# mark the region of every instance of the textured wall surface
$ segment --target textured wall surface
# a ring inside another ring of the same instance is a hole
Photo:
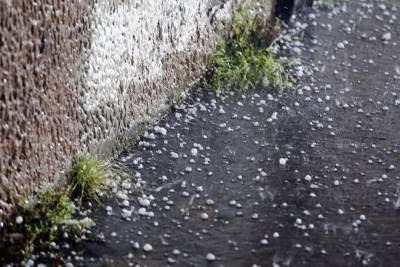
[[[30,192],[31,188],[43,179],[47,178],[63,168],[66,161],[71,155],[77,151],[79,141],[78,120],[78,108],[77,94],[74,83],[74,69],[79,53],[81,29],[79,25],[82,10],[77,1],[40,1],[36,4],[31,0],[11,1],[0,0],[0,7],[0,116],[0,208],[7,209],[13,202],[17,194],[25,194]]]
[[[105,149],[98,149],[112,141],[114,144],[123,143],[127,135],[138,123],[154,117],[192,81],[202,74],[207,57],[215,46],[218,36],[216,29],[223,29],[230,19],[234,10],[244,2],[256,2],[252,0],[133,0],[129,1],[115,0],[73,0],[65,1],[43,0],[0,0],[0,151],[0,212],[9,211],[18,195],[27,195],[42,182],[47,182],[64,168],[77,153],[86,152],[89,148],[110,153],[118,151],[118,146],[109,146]],[[272,13],[273,0],[261,0],[253,6],[268,16]]]

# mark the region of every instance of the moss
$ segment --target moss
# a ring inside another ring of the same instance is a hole
[[[83,199],[93,199],[99,202],[99,199],[97,195],[98,192],[107,190],[106,180],[110,172],[110,168],[107,163],[96,159],[96,157],[91,155],[83,155],[78,158],[72,171],[69,176],[69,183],[71,187],[71,192],[72,196],[78,198],[80,204]]]
[[[38,250],[47,248],[50,242],[57,240],[62,230],[67,231],[73,230],[75,234],[78,229],[83,230],[89,226],[86,222],[78,220],[75,226],[71,227],[67,224],[73,219],[76,207],[69,197],[68,192],[56,191],[50,189],[46,191],[39,193],[36,197],[29,201],[21,201],[17,207],[17,211],[10,219],[0,231],[0,263],[10,260],[21,260],[31,253],[34,248]]]
[[[39,193],[29,201],[21,201],[16,208],[16,212],[4,225],[0,230],[0,263],[4,263],[7,261],[21,261],[34,250],[42,250],[47,248],[50,242],[57,241],[63,231],[76,239],[81,232],[95,224],[91,219],[86,218],[82,219],[77,218],[76,213],[77,208],[74,204],[73,199],[77,198],[80,205],[83,198],[98,200],[97,192],[108,188],[106,184],[106,178],[108,177],[110,170],[109,166],[104,162],[98,160],[93,156],[85,155],[78,158],[69,176],[68,184],[62,191],[60,187],[57,191],[52,189]]]
[[[279,23],[272,27],[268,27],[268,24],[260,17],[248,9],[241,7],[234,15],[232,23],[232,32],[227,38],[219,43],[211,58],[211,68],[208,80],[211,87],[215,89],[225,89],[237,86],[244,90],[250,88],[261,85],[267,86],[271,85],[277,87],[283,86],[289,82],[289,76],[285,73],[285,68],[274,56],[274,55],[268,47],[271,43],[275,35],[279,30]]]

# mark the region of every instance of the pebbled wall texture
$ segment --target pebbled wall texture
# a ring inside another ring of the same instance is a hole
[[[225,29],[229,28],[229,22],[235,9],[244,4],[270,18],[274,11],[274,0],[70,0],[66,1],[52,0],[0,0],[0,216],[9,213],[19,196],[26,196],[43,183],[53,181],[58,174],[63,171],[77,154],[93,151],[104,158],[114,155],[130,140],[131,133],[143,122],[156,118],[184,89],[204,72],[207,59]]]

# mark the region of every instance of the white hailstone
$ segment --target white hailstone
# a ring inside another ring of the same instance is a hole
[[[132,241],[130,242],[135,249],[139,249],[140,247],[139,243],[138,242],[134,242]]]
[[[268,245],[268,240],[266,239],[262,239],[260,243],[263,245]]]
[[[296,224],[302,224],[302,219],[301,218],[297,218],[296,220]]]
[[[140,215],[147,215],[147,212],[145,208],[143,207],[141,208],[139,208],[138,213]]]
[[[309,175],[307,175],[303,178],[307,181],[311,181],[312,179],[313,178]]]
[[[206,202],[207,205],[211,206],[215,204],[215,202],[211,199],[207,199]]]
[[[206,256],[207,261],[215,261],[216,259],[215,255],[211,253],[208,253]]]
[[[168,257],[167,261],[169,262],[167,263],[176,263],[176,260],[174,258]]]
[[[130,204],[128,200],[123,200],[122,205],[123,206],[128,207]]]
[[[251,218],[254,219],[258,219],[259,217],[260,216],[256,213],[254,213]]]
[[[192,148],[191,151],[191,155],[193,156],[197,156],[198,152],[199,151],[195,148]]]
[[[337,45],[338,48],[340,49],[344,49],[345,47],[343,42],[339,42]]]
[[[344,214],[344,211],[342,209],[338,209],[338,214],[341,214],[339,215]]]
[[[237,200],[231,200],[230,202],[229,200],[229,205],[234,206],[235,206],[237,202],[235,201]]]
[[[17,224],[21,224],[23,221],[23,217],[21,216],[17,216],[15,221],[16,221]]]
[[[389,168],[389,170],[391,170],[395,169],[395,166],[394,165],[390,165]]]
[[[201,216],[202,221],[203,220],[207,220],[209,217],[207,213],[202,213]]]
[[[140,205],[146,207],[150,206],[150,200],[149,200],[145,198],[138,197],[138,201]]]
[[[146,252],[151,252],[153,249],[152,245],[148,243],[147,243],[143,246],[143,250]]]
[[[287,158],[280,158],[279,160],[279,164],[283,166],[285,166],[288,160]]]
[[[273,233],[273,237],[275,238],[279,238],[280,236],[278,232],[274,232],[276,233]]]
[[[262,85],[265,87],[268,87],[270,85],[270,81],[268,77],[266,76],[265,75],[262,81]]]
[[[392,36],[390,32],[387,32],[382,35],[382,40],[386,41],[390,41],[392,38]]]
[[[178,159],[179,157],[179,155],[175,152],[170,152],[170,156],[175,159]]]
[[[300,55],[302,51],[301,50],[300,48],[296,47],[294,47],[292,51],[294,52],[294,54]]]
[[[121,214],[122,217],[125,218],[131,217],[133,210],[128,210],[123,208]]]
[[[172,252],[173,255],[179,255],[181,253],[178,249],[174,249]]]
[[[243,116],[243,119],[247,120],[251,120],[251,117],[247,116]]]
[[[167,130],[165,128],[157,126],[155,126],[154,129],[155,132],[160,134],[165,135],[167,134]]]
[[[110,206],[106,206],[106,210],[107,212],[111,212],[112,211],[112,207]]]
[[[144,136],[145,138],[153,140],[157,138],[155,136],[152,132],[150,135],[147,131],[144,133]]]
[[[122,188],[127,190],[131,189],[131,183],[127,182],[129,181],[124,181],[121,185]]]
[[[312,142],[310,146],[313,148],[317,146],[317,143],[313,142],[313,144]]]
[[[340,184],[341,183],[337,180],[335,180],[334,183],[335,186],[339,186]]]
[[[364,221],[366,220],[366,216],[363,214],[361,214],[360,217],[361,220]]]

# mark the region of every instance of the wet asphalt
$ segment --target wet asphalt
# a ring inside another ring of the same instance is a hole
[[[139,142],[122,153],[119,160],[136,178],[123,182],[115,198],[107,200],[104,206],[94,208],[89,215],[98,223],[86,239],[65,249],[65,266],[292,266],[400,266],[400,175],[400,2],[395,0],[362,0],[349,2],[327,11],[311,10],[301,18],[293,20],[289,31],[284,36],[283,49],[296,53],[303,63],[302,75],[294,89],[261,88],[244,93],[237,91],[222,93],[213,92],[191,93],[183,104],[177,105],[161,120],[156,129],[149,129]]]

